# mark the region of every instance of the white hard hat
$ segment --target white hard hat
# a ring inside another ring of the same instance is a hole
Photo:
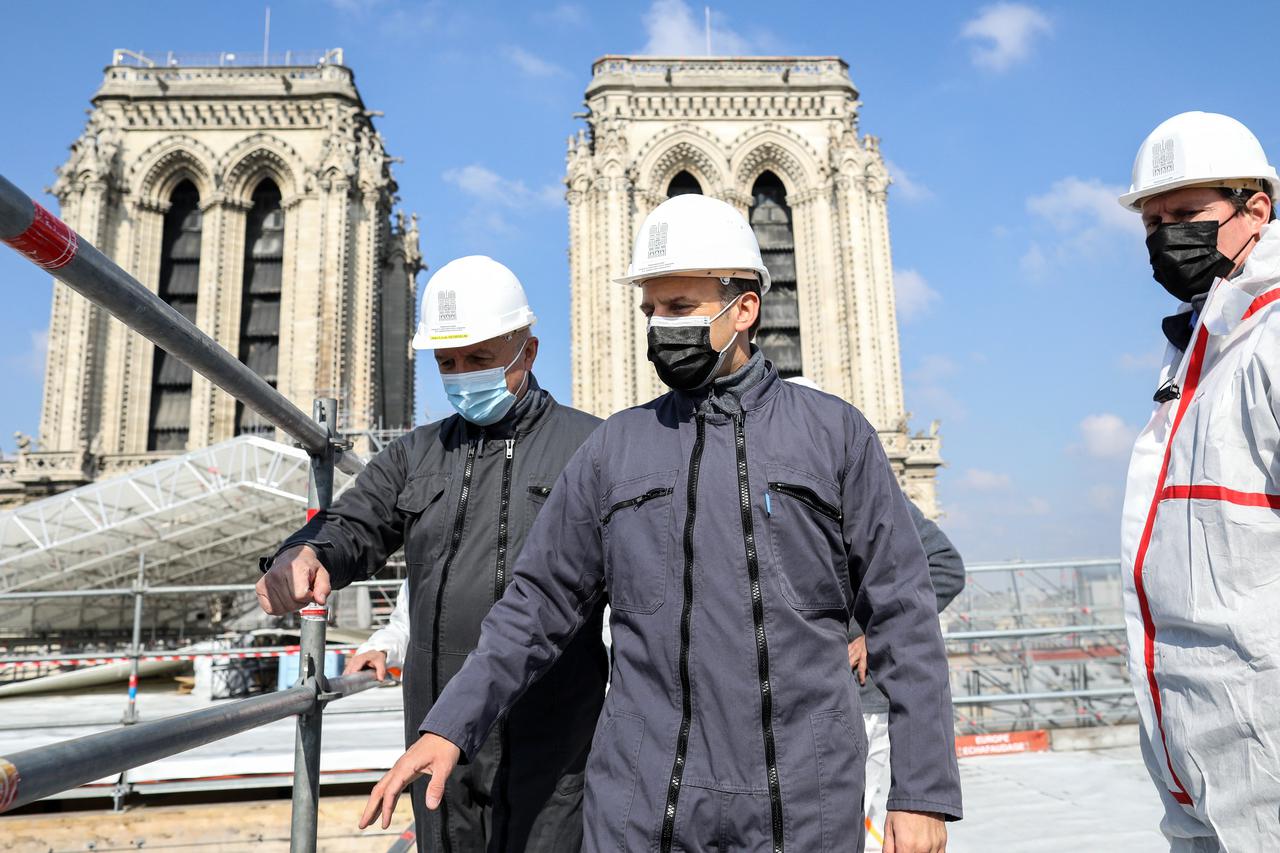
[[[1177,188],[1196,185],[1245,187],[1249,181],[1263,182],[1274,202],[1280,192],[1280,179],[1258,140],[1242,123],[1226,115],[1194,111],[1173,116],[1156,127],[1142,143],[1134,163],[1130,190],[1119,197],[1120,204],[1137,211],[1146,199]]]
[[[421,319],[412,343],[415,349],[427,350],[469,346],[537,323],[520,281],[506,266],[486,256],[474,255],[456,259],[441,267],[428,281],[421,306]]]
[[[726,202],[703,195],[690,193],[667,199],[646,216],[636,236],[631,263],[625,276],[615,279],[616,283],[638,285],[647,279],[668,275],[704,275],[727,276],[752,273],[760,281],[761,295],[769,291],[771,279],[761,257],[758,241],[748,222],[736,208]]]

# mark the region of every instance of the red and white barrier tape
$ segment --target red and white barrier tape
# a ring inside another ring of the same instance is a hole
[[[76,232],[33,200],[34,215],[32,222],[25,231],[15,237],[3,241],[43,269],[52,272],[66,266],[75,256],[78,249],[78,238]]]
[[[300,646],[295,646],[241,650],[216,650],[175,653],[144,653],[138,656],[140,661],[192,661],[198,658],[209,657],[242,659],[251,658],[270,658],[300,653]],[[26,661],[14,661],[0,662],[0,668],[7,666],[32,666],[43,664],[55,666],[84,665],[90,666],[126,662],[130,662],[133,658],[128,656],[93,657],[83,656],[69,656],[60,658],[50,658],[36,657]],[[326,651],[345,651],[355,649],[357,645],[351,644],[326,646]]]

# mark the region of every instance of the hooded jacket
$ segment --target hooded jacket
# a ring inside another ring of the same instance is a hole
[[[865,629],[872,666],[890,702],[893,778],[888,808],[962,814],[946,662],[925,556],[904,499],[874,429],[856,409],[836,397],[782,381],[767,361],[759,379],[739,394],[733,414],[701,405],[703,397],[676,392],[612,416],[578,451],[555,487],[515,567],[514,581],[484,622],[479,645],[420,726],[451,740],[469,760],[502,717],[576,641],[603,599],[611,605],[613,680],[589,755],[584,850],[830,851],[860,849],[865,738],[856,684],[849,674],[845,636],[850,611]]]
[[[409,635],[403,672],[406,748],[418,739],[418,724],[476,646],[485,615],[511,582],[513,565],[566,463],[600,421],[592,416],[560,405],[531,378],[529,391],[501,422],[481,429],[456,415],[414,430],[376,456],[348,490],[283,545],[312,544],[337,590],[380,569],[388,556],[403,545],[408,570]],[[583,767],[604,694],[608,663],[601,636],[602,606],[583,612],[584,631],[566,648],[555,668],[509,712],[493,736],[472,744],[473,763],[449,781],[443,806],[433,813],[425,809],[425,779],[414,783],[412,796],[420,850],[466,853],[505,851],[573,852],[580,846]]]

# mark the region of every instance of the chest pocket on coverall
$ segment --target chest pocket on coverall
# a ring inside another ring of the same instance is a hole
[[[404,549],[406,564],[420,572],[430,570],[448,539],[452,522],[444,499],[449,483],[449,474],[444,472],[418,474],[411,476],[397,499],[396,510],[402,516],[404,527]]]
[[[602,542],[605,558],[605,575],[610,607],[620,611],[652,614],[664,603],[670,556],[671,532],[674,524],[673,493],[678,471],[673,469],[636,478],[615,484],[608,494],[601,518]]]
[[[767,463],[768,493],[766,516],[780,590],[785,600],[796,610],[844,610],[848,605],[846,596],[847,560],[843,543],[842,514],[838,487],[827,480],[779,463]]]

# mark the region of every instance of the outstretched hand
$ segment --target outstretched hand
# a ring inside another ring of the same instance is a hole
[[[342,674],[347,675],[356,673],[363,669],[368,668],[373,670],[379,682],[385,682],[388,676],[387,657],[387,651],[375,649],[355,655],[347,661]]]
[[[461,756],[459,748],[443,737],[429,733],[422,736],[373,787],[358,827],[363,830],[381,816],[381,829],[389,829],[400,794],[407,786],[423,776],[430,776],[426,794],[426,806],[431,810],[437,809],[444,795],[445,784]]]

